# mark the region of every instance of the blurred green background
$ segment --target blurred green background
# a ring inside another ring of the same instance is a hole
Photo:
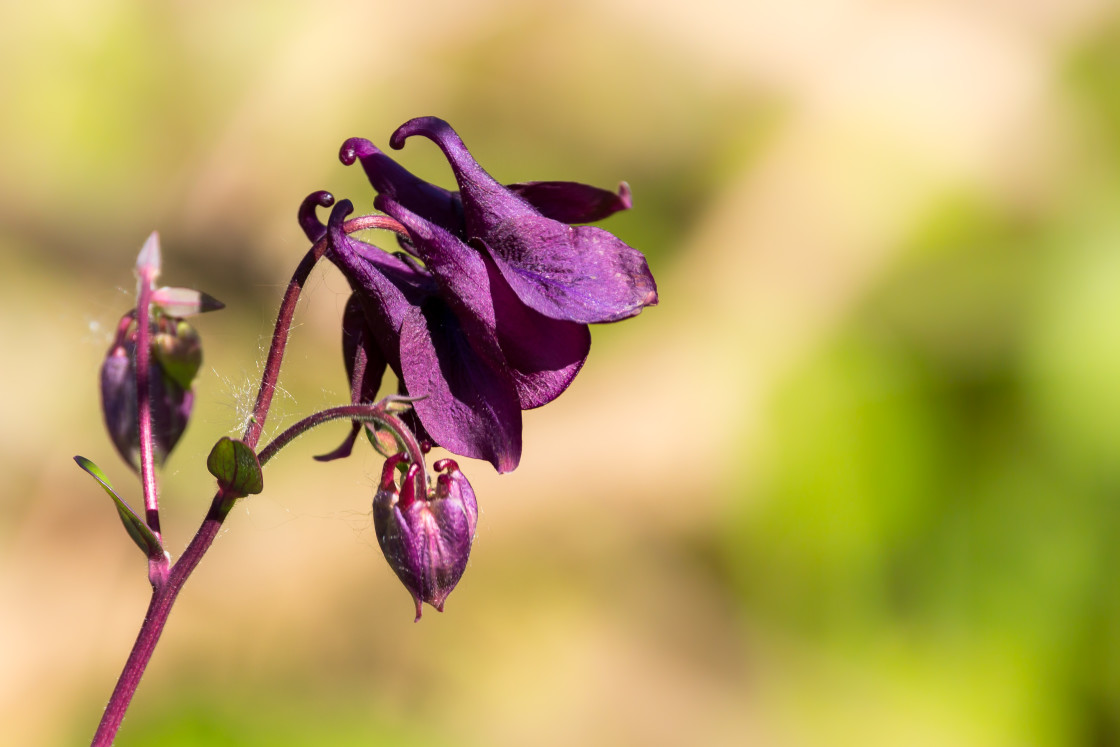
[[[162,232],[166,282],[206,289],[229,306],[198,321],[207,351],[194,421],[163,475],[164,528],[173,556],[181,552],[213,493],[203,459],[218,436],[240,433],[282,288],[305,248],[294,214],[303,195],[323,187],[368,209],[373,192],[335,154],[349,135],[381,143],[409,117],[434,113],[453,122],[480,161],[500,180],[565,179],[633,187],[635,208],[606,226],[648,254],[662,302],[627,324],[597,328],[590,362],[563,399],[526,416],[523,466],[500,479],[483,463],[466,465],[483,512],[470,567],[442,615],[430,610],[414,626],[410,600],[379,554],[369,517],[380,462],[369,453],[327,466],[309,459],[338,444],[344,425],[306,436],[266,470],[266,493],[243,502],[184,591],[118,739],[118,745],[1106,745],[1120,742],[1120,12],[1096,0],[882,2],[877,0],[521,3],[504,0],[399,3],[47,1],[0,5],[0,327],[6,356],[0,374],[0,742],[24,745],[76,745],[90,737],[147,605],[145,570],[103,493],[70,462],[75,453],[95,459],[133,501],[140,494],[101,431],[95,373],[115,321],[131,304],[134,256],[151,229]],[[337,338],[346,285],[334,269],[317,269],[302,303],[268,432],[347,397]],[[447,185],[451,174],[432,144],[415,139],[399,155],[408,168]]]

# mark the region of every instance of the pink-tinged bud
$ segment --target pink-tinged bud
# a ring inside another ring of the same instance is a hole
[[[162,318],[157,333],[153,338],[153,354],[150,359],[149,374],[154,459],[157,464],[163,463],[184,432],[193,406],[193,393],[189,384],[202,359],[196,333],[184,321]],[[126,327],[128,314],[121,323],[122,332],[110,348],[101,367],[100,384],[103,416],[111,439],[121,457],[135,469],[139,470],[139,431],[135,363],[135,327]]]
[[[399,488],[396,482],[397,467],[406,461],[404,454],[397,454],[386,460],[380,485],[373,502],[374,524],[380,546],[389,564],[413,597],[416,605],[416,620],[420,620],[423,601],[442,611],[445,599],[456,586],[466,567],[477,523],[477,504],[473,489],[454,461],[449,459],[440,460],[433,465],[439,474],[434,488],[426,496],[422,494],[421,465],[410,464]]]

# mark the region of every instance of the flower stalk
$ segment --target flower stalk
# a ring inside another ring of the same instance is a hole
[[[259,441],[278,382],[280,369],[294,314],[300,294],[313,268],[326,251],[327,245],[325,239],[317,240],[300,262],[289,283],[281,303],[254,408],[242,440],[253,449]],[[373,229],[387,229],[407,236],[407,231],[395,220],[387,216],[374,214],[358,217],[346,222],[342,229],[349,233]],[[334,197],[328,192],[316,192],[301,207],[300,222],[306,225],[309,210],[316,204],[327,208],[334,204]]]
[[[135,353],[136,358],[135,367],[139,432],[140,472],[147,523],[154,534],[160,539],[158,482],[155,473],[152,424],[150,359],[151,355],[151,301],[154,283],[160,271],[160,253],[158,233],[152,232],[142,250],[137,264],[138,282],[138,293],[136,314],[137,334]]]

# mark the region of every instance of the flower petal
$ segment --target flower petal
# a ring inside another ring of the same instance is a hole
[[[565,223],[589,223],[602,220],[617,212],[630,209],[632,202],[629,186],[624,182],[620,184],[618,193],[577,182],[551,181],[512,183],[507,188],[530,204],[544,216]]]
[[[437,293],[438,287],[431,277],[397,258],[347,236],[341,225],[353,206],[344,200],[333,208],[328,227],[328,257],[343,271],[357,294],[366,319],[386,360],[399,376],[410,396],[425,398],[414,403],[415,412],[434,442],[454,453],[491,462],[500,473],[514,470],[519,462],[521,447],[521,415],[518,396],[510,376],[478,353],[454,312]]]
[[[548,317],[582,323],[613,322],[635,315],[645,306],[657,303],[656,285],[642,254],[604,230],[587,226],[575,227],[544,217],[523,199],[498,183],[475,161],[452,128],[439,118],[427,117],[407,121],[392,136],[389,144],[398,149],[411,135],[421,135],[433,140],[444,152],[460,186],[467,236],[484,244],[512,289],[525,303]]]
[[[301,204],[297,215],[299,224],[307,237],[313,243],[319,241],[326,233],[326,228],[317,217],[316,212],[317,207],[331,207],[334,203],[334,198],[332,194],[326,191],[321,190],[312,193],[305,198]]]
[[[416,413],[435,442],[454,453],[491,462],[499,473],[512,471],[518,465],[521,451],[521,413],[517,394],[509,377],[491,367],[473,348],[454,313],[440,298],[433,296],[420,307],[412,307],[406,312],[400,339],[401,376],[411,397],[424,397],[413,404]]]
[[[548,316],[586,324],[612,322],[635,316],[645,307],[658,303],[656,285],[643,255],[608,232],[592,226],[571,227],[539,216],[526,215],[505,220],[489,233],[489,241],[478,236],[472,243],[485,247],[511,288],[527,305]]]
[[[375,334],[370,328],[357,293],[352,293],[347,302],[342,319],[344,364],[351,387],[351,402],[355,404],[364,403],[371,403],[375,401],[388,363],[375,339]]]
[[[422,300],[435,287],[430,279],[398,258],[348,236],[343,229],[343,222],[352,210],[352,204],[346,199],[334,206],[330,217],[327,234],[328,244],[327,256],[344,274],[358,297],[369,329],[373,335],[384,359],[394,370],[399,372],[399,331],[407,310]]]
[[[590,332],[585,325],[549,318],[522,303],[506,282],[489,256],[464,244],[456,237],[436,225],[427,222],[392,200],[380,195],[374,204],[408,228],[417,252],[440,286],[443,296],[457,314],[477,351],[494,366],[507,370],[516,385],[521,410],[538,407],[554,399],[567,388],[586,360],[590,346]]]
[[[340,149],[340,160],[348,166],[358,159],[372,185],[378,193],[391,198],[430,221],[458,234],[463,232],[463,209],[460,195],[427,182],[412,174],[366,139],[350,137]],[[588,223],[601,220],[619,211],[630,209],[632,202],[629,186],[624,182],[620,184],[617,193],[582,183],[562,181],[536,181],[507,185],[509,190],[525,200],[546,217],[566,223]],[[308,198],[318,200],[320,192]]]

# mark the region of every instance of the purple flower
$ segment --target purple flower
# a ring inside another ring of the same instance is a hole
[[[473,489],[454,461],[449,459],[437,461],[433,466],[439,474],[435,489],[425,494],[421,477],[422,465],[410,464],[398,488],[395,478],[397,467],[406,458],[399,454],[386,459],[380,485],[373,502],[373,518],[379,544],[388,562],[415,600],[417,621],[421,618],[423,601],[442,611],[446,598],[458,583],[466,567],[477,524],[477,504]]]
[[[521,453],[521,411],[549,403],[568,387],[585,361],[590,348],[589,323],[615,321],[632,316],[657,301],[656,287],[642,254],[599,228],[564,224],[599,219],[631,205],[625,184],[618,194],[571,182],[535,182],[505,187],[494,181],[470,156],[453,130],[442,120],[421,117],[402,126],[390,141],[398,149],[412,133],[435,139],[450,160],[461,190],[454,193],[418,179],[367,141],[351,138],[339,154],[345,164],[359,158],[378,194],[375,205],[402,224],[409,234],[402,244],[411,255],[392,256],[348,236],[341,227],[350,203],[336,205],[327,228],[328,256],[345,274],[355,292],[344,323],[344,345],[353,398],[372,399],[386,365],[397,373],[403,393],[420,398],[414,405],[419,424],[433,442],[456,454],[489,460],[501,473],[516,468]],[[314,241],[323,231],[312,218],[314,194],[301,210],[301,223]]]

